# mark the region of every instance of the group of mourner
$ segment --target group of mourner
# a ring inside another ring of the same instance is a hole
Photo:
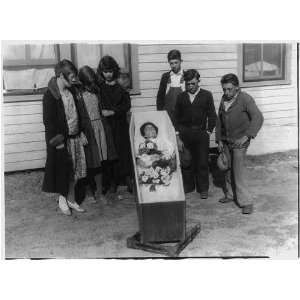
[[[86,211],[81,204],[85,201],[95,202],[99,201],[108,204],[123,197],[118,190],[119,185],[127,186],[128,193],[133,193],[134,174],[130,143],[128,118],[131,106],[130,96],[128,90],[128,77],[121,75],[119,65],[112,56],[103,56],[100,61],[96,73],[90,66],[84,66],[78,70],[71,61],[63,59],[55,67],[55,76],[50,80],[43,98],[43,118],[47,148],[47,157],[42,191],[58,194],[58,206],[65,215],[71,215],[72,210],[80,212]],[[180,51],[172,50],[166,55],[171,69],[162,75],[157,96],[157,109],[167,111],[175,129],[179,153],[189,157],[191,162],[183,172],[185,192],[197,191],[202,199],[208,198],[209,182],[209,149],[210,137],[214,130],[219,152],[226,158],[223,169],[225,180],[224,197],[218,201],[225,203],[234,201],[244,214],[251,214],[253,210],[252,196],[245,175],[244,160],[251,140],[255,138],[263,123],[263,117],[251,96],[240,89],[238,77],[234,74],[226,74],[221,79],[223,94],[217,116],[212,93],[200,86],[200,73],[195,69],[183,70],[181,66],[182,60]]]

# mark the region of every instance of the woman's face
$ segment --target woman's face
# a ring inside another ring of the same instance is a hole
[[[156,129],[150,124],[149,124],[145,126],[144,131],[145,138],[156,138],[157,134]]]
[[[103,75],[106,81],[111,82],[109,81],[113,81],[114,73],[113,75],[113,70],[104,70],[103,73]]]
[[[76,74],[72,73],[69,73],[66,78],[65,78],[63,74],[61,72],[60,77],[60,78],[64,86],[65,87],[70,88],[73,84],[77,83],[78,79],[77,80]]]

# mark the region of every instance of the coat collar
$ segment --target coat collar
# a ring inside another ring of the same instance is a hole
[[[170,76],[174,75],[177,76],[183,76],[184,72],[183,69],[179,69],[181,70],[177,73],[175,73],[171,70],[169,73]]]
[[[164,77],[165,75],[168,80],[170,78],[172,74],[176,74],[171,70],[167,71],[169,72],[164,73]],[[181,69],[178,74],[179,74],[183,77],[185,71],[183,70],[185,69]]]
[[[227,112],[231,110],[232,108],[233,107],[238,104],[241,92],[240,89],[235,96],[235,99],[228,109]],[[224,97],[223,95],[221,102],[220,108],[225,112],[224,101]]]
[[[49,82],[48,84],[48,88],[53,97],[57,100],[61,99],[61,96],[58,85],[57,84],[57,79],[56,77],[52,77]],[[70,89],[69,90],[72,94],[74,98],[74,90]]]
[[[192,105],[192,104],[197,102],[198,100],[198,96],[202,89],[201,88],[200,86],[199,89],[197,91],[194,99],[193,102],[191,102],[189,93],[186,91],[183,92],[185,101],[186,101],[190,104]]]
[[[200,85],[197,90],[194,94],[192,94],[188,92],[187,91],[189,98],[191,98],[191,97],[195,99],[199,92],[200,92],[201,88]]]
[[[53,97],[57,100],[59,100],[61,97],[57,83],[57,81],[56,77],[52,77],[49,82],[48,84],[48,88]]]

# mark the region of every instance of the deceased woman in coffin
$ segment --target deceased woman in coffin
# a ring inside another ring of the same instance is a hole
[[[135,146],[136,154],[136,159],[138,170],[138,178],[139,184],[145,185],[149,185],[149,191],[156,191],[156,186],[169,186],[172,179],[172,175],[176,170],[176,156],[174,147],[170,141],[158,137],[158,127],[154,124],[150,122],[145,122],[140,128],[141,136],[143,137],[142,141],[137,141]]]

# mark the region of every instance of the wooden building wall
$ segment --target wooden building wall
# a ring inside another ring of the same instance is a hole
[[[222,91],[219,83],[222,75],[231,72],[237,73],[238,61],[238,44],[188,44],[182,45],[149,44],[138,46],[138,63],[141,95],[132,96],[132,111],[140,111],[155,110],[155,100],[161,74],[169,69],[166,57],[168,51],[175,48],[181,50],[183,58],[183,68],[197,68],[201,74],[201,84],[203,88],[212,91],[217,109],[222,95]],[[4,149],[5,171],[13,171],[40,168],[44,167],[45,157],[44,127],[42,123],[42,108],[40,95],[32,95],[30,96],[13,96],[5,97],[3,106],[4,140]],[[243,89],[250,93],[256,100],[265,117],[265,123],[259,135],[249,148],[249,153],[258,154],[288,150],[297,148],[297,58],[296,44],[292,45],[291,73],[291,85],[270,86],[247,88]],[[212,136],[211,147],[215,144]]]
[[[227,44],[200,44],[180,45],[176,44],[170,45],[155,44],[151,45],[140,45],[138,51],[141,95],[132,98],[133,110],[155,110],[155,99],[161,74],[169,69],[166,57],[169,50],[174,49],[178,49],[182,52],[183,64],[183,69],[194,68],[199,69],[201,76],[201,86],[209,90],[213,93],[216,109],[218,109],[222,94],[220,83],[221,76],[229,72],[237,73],[238,69],[238,44],[225,43]],[[257,104],[263,113],[265,120],[264,125],[258,136],[251,144],[248,153],[253,154],[261,154],[287,150],[292,149],[297,149],[297,58],[297,46],[295,42],[292,46],[291,57],[291,84],[287,85],[279,85],[244,88],[242,89],[254,97]],[[214,136],[211,137],[211,146],[215,146],[214,140]]]

